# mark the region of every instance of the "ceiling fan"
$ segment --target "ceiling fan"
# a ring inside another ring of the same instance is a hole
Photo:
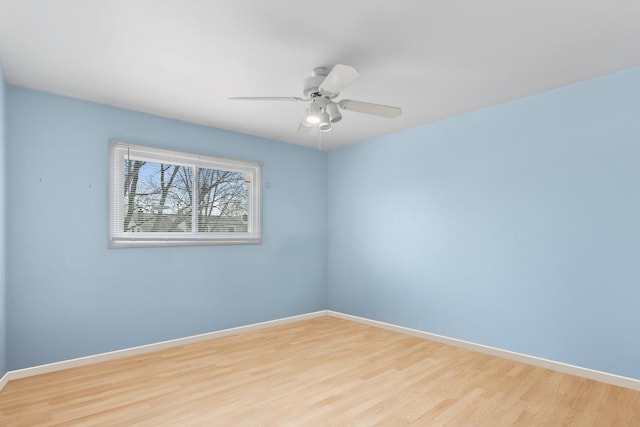
[[[303,97],[233,97],[228,99],[251,101],[269,101],[310,102],[305,115],[296,132],[300,134],[309,132],[316,124],[321,132],[326,132],[331,130],[332,123],[336,123],[342,119],[341,110],[353,111],[388,118],[393,118],[401,115],[401,108],[353,100],[345,99],[338,101],[334,100],[342,90],[355,80],[360,75],[355,68],[347,65],[337,64],[330,70],[325,67],[318,67],[314,69],[310,77],[306,78],[304,82]]]

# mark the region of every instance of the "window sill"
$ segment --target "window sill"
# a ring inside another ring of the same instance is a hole
[[[190,246],[210,246],[233,245],[258,245],[262,243],[262,238],[239,238],[227,239],[223,238],[211,239],[147,239],[144,240],[120,238],[109,240],[109,249],[128,248],[153,247]]]

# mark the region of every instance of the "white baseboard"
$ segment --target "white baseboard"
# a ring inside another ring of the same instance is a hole
[[[511,360],[557,371],[605,383],[640,391],[640,380],[616,375],[528,355],[483,345],[374,320],[329,310],[322,310],[315,312],[268,321],[212,332],[120,350],[17,370],[7,372],[0,380],[0,392],[9,381],[32,376],[96,363],[161,350],[169,348],[276,326],[325,316],[327,315],[413,336]]]
[[[0,392],[9,381],[67,369],[121,358],[146,353],[208,340],[281,325],[325,316],[327,315],[325,310],[309,313],[237,327],[176,339],[140,346],[68,360],[42,365],[17,370],[9,371],[0,379]]]
[[[8,376],[8,372],[7,371],[0,379],[0,391],[2,391],[2,390],[6,384],[7,384],[9,380]]]
[[[331,316],[389,330],[414,336],[421,338],[475,351],[531,365],[549,369],[601,382],[634,390],[640,391],[640,380],[594,370],[519,353],[483,345],[435,334],[378,321],[342,313],[329,310],[327,310],[327,314]]]

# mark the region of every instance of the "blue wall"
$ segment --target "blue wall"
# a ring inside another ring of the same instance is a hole
[[[326,305],[326,153],[300,147],[29,90],[7,86],[9,182],[7,204],[9,225],[7,232],[8,292],[8,366],[10,370],[324,309]],[[263,162],[263,182],[271,185],[263,191],[263,245],[119,249],[107,249],[108,177],[108,139],[114,137],[163,148]]]
[[[0,335],[6,331],[6,345],[0,353],[0,372],[328,308],[492,346],[640,379],[640,342],[637,338],[640,309],[640,69],[634,69],[347,147],[328,154],[286,144],[9,86],[3,94],[6,136],[0,140],[0,157],[6,153],[6,192],[0,184],[0,217],[6,212],[6,228],[0,228],[0,264],[6,260],[6,304],[0,300]],[[165,148],[264,162],[263,181],[272,185],[263,191],[263,245],[127,249],[107,250],[108,139],[114,137]]]
[[[332,309],[482,344],[640,379],[640,192],[640,69],[633,69],[329,152],[328,166],[328,307]]]
[[[7,354],[6,347],[6,302],[5,298],[6,290],[6,266],[5,262],[6,256],[6,166],[5,156],[6,148],[5,105],[5,87],[4,72],[0,63],[0,378],[7,372],[6,358]]]

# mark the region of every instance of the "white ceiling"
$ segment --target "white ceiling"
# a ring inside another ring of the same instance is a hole
[[[318,145],[318,134],[300,136],[295,133],[306,106],[302,103],[230,101],[230,96],[301,96],[302,84],[313,68],[341,63],[354,66],[362,75],[338,97],[402,107],[403,116],[391,120],[346,111],[323,143],[323,148],[333,148],[452,116],[632,67],[640,66],[640,0],[466,0],[403,0],[393,1],[320,0],[222,1],[200,0],[0,0],[0,56],[8,83],[311,147]]]

